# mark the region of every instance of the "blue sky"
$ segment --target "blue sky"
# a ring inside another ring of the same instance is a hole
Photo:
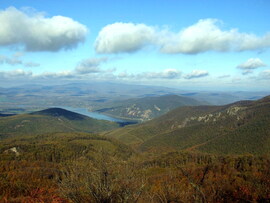
[[[0,7],[0,81],[1,87],[30,83],[38,83],[51,84],[64,82],[85,81],[107,81],[168,86],[186,89],[231,90],[269,90],[270,84],[270,1],[266,0],[221,1],[197,0],[182,1],[178,0],[129,1],[121,0],[109,1],[35,0],[30,1],[24,0],[16,1],[2,0]]]

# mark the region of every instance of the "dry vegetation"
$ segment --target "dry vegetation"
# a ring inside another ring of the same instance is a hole
[[[1,202],[78,202],[161,202],[266,202],[270,201],[270,161],[269,157],[261,157],[249,155],[237,156],[217,156],[206,154],[199,154],[187,152],[170,152],[157,155],[156,151],[142,154],[138,154],[130,152],[127,156],[118,156],[115,150],[109,153],[101,149],[95,151],[91,157],[84,155],[74,158],[72,154],[79,149],[78,145],[77,148],[65,148],[71,152],[65,152],[65,159],[53,159],[36,160],[28,154],[17,156],[14,154],[2,154],[0,168],[0,194]]]
[[[0,202],[11,203],[23,202],[28,203],[36,202],[71,203],[91,202],[96,203],[133,203],[204,202],[270,202],[270,168],[269,145],[269,97],[253,103],[246,103],[246,110],[237,115],[240,119],[234,119],[227,116],[222,124],[228,130],[218,131],[219,126],[212,123],[208,125],[196,124],[188,127],[187,131],[176,131],[170,134],[164,134],[160,137],[154,135],[160,129],[175,121],[175,119],[156,120],[147,124],[135,126],[133,132],[130,127],[124,129],[130,134],[129,138],[145,139],[154,136],[156,143],[152,138],[147,140],[153,147],[145,148],[145,151],[139,151],[141,147],[128,146],[104,133],[108,137],[94,134],[74,132],[46,133],[38,135],[3,136],[0,145]],[[194,144],[194,140],[206,139],[211,132],[223,135],[204,145]],[[170,147],[179,143],[184,144],[189,142],[186,148],[180,149]],[[113,131],[117,134],[123,130]],[[169,118],[172,113],[164,116]],[[139,136],[134,136],[137,131]],[[170,142],[167,146],[165,141]]]

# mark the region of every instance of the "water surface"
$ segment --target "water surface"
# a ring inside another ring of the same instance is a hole
[[[89,111],[85,108],[74,107],[60,106],[56,106],[57,108],[61,108],[77,113],[93,118],[100,120],[105,120],[120,123],[126,123],[126,125],[129,124],[133,124],[137,123],[136,121],[132,121],[123,119],[116,118],[106,115],[96,112],[91,112]]]

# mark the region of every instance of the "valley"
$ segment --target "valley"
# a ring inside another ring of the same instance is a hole
[[[245,100],[223,105],[213,105],[187,97],[172,95],[162,96],[153,96],[110,102],[103,106],[99,106],[91,112],[84,108],[61,106],[33,111],[16,108],[9,106],[10,111],[1,113],[0,122],[0,200],[4,202],[94,202],[107,201],[118,202],[124,199],[129,202],[161,202],[165,201],[204,202],[269,201],[270,155],[269,147],[270,141],[270,100],[269,96],[256,100]],[[147,118],[138,113],[150,109],[152,113]],[[112,116],[104,117],[101,112]],[[135,113],[130,116],[131,111]]]
[[[84,108],[90,111],[120,106],[124,107],[128,105],[132,106],[133,103],[138,103],[138,105],[143,103],[143,98],[146,98],[146,102],[151,102],[151,103],[155,101],[155,97],[177,95],[186,99],[189,98],[198,102],[211,105],[222,105],[232,103],[241,100],[255,100],[270,94],[270,91],[258,91],[254,92],[250,91],[219,91],[189,91],[176,88],[171,88],[155,86],[139,85],[124,85],[119,83],[99,82],[95,82],[91,83],[71,83],[60,85],[49,86],[33,84],[34,85],[28,85],[0,88],[0,113],[20,113],[33,111],[53,107],[62,106],[78,108]],[[171,103],[178,99],[172,98]],[[148,101],[148,98],[153,98]]]

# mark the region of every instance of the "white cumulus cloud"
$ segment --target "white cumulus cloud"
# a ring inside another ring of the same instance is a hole
[[[222,52],[230,50],[231,42],[237,30],[224,31],[220,30],[217,24],[219,20],[213,19],[205,19],[197,22],[197,23],[182,30],[178,33],[169,33],[163,40],[162,44],[161,51],[165,53],[179,53],[194,54],[211,50],[216,51],[220,51]]]
[[[198,78],[205,77],[209,75],[208,71],[202,70],[193,70],[192,72],[186,75],[185,74],[185,79],[189,79]]]
[[[240,32],[236,29],[231,29],[225,30],[221,29],[222,25],[221,21],[217,19],[201,19],[196,23],[183,29],[178,32],[173,32],[168,29],[158,29],[148,25],[143,24],[125,23],[116,23],[105,26],[99,33],[95,43],[95,49],[97,53],[131,53],[142,49],[148,45],[154,46],[160,50],[160,52],[170,54],[196,54],[209,51],[224,52],[238,52],[250,50],[262,50],[270,47],[270,33],[267,33],[263,36],[258,36],[250,33]]]
[[[79,43],[84,41],[87,33],[87,28],[83,25],[77,22],[70,18],[62,16],[54,16],[50,18],[45,17],[42,13],[32,13],[31,15],[21,11],[13,7],[10,7],[5,10],[0,10],[0,46],[5,46],[14,45],[21,46],[27,51],[57,51],[61,49],[70,49],[76,47]]]
[[[144,24],[122,23],[119,22],[105,26],[99,33],[95,43],[95,49],[97,53],[119,53],[124,52],[129,53],[137,51],[141,49],[147,45],[153,43],[155,36],[155,30],[151,27]]]
[[[214,19],[202,19],[195,24],[183,29],[178,33],[168,32],[167,37],[161,39],[161,51],[165,53],[174,53],[195,54],[210,51],[224,52],[233,51],[258,50],[257,49],[270,48],[270,33],[268,33],[262,37],[259,37],[253,34],[241,33],[236,29],[224,30],[220,29],[221,21]]]
[[[261,67],[265,67],[266,65],[261,59],[257,58],[251,58],[249,59],[245,62],[241,64],[240,64],[236,67],[244,70],[248,70],[255,69]]]

